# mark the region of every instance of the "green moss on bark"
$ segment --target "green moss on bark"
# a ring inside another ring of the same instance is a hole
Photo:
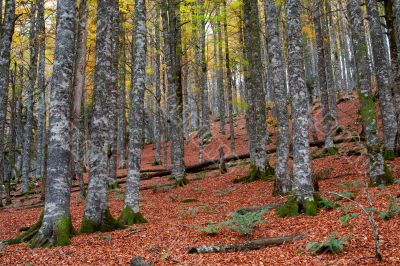
[[[384,164],[384,172],[385,174],[384,179],[383,181],[385,185],[390,185],[394,183],[394,179],[393,174],[389,166],[385,163]]]
[[[314,200],[304,200],[303,206],[304,208],[304,214],[308,216],[315,216],[317,213],[318,209],[317,202]]]
[[[55,233],[56,237],[56,241],[55,245],[58,246],[65,246],[70,244],[70,236],[72,231],[72,225],[70,217],[66,217],[58,220],[56,223]]]
[[[177,180],[176,183],[176,187],[182,187],[188,184],[189,184],[189,180],[185,177],[184,176],[181,180]]]
[[[292,194],[288,198],[287,202],[281,207],[277,209],[277,213],[279,218],[296,216],[299,214],[299,208],[295,198]]]
[[[388,160],[394,160],[396,156],[395,157],[395,153],[394,150],[385,150],[384,153],[384,157],[385,161]]]
[[[81,225],[80,232],[80,233],[84,233],[88,234],[93,233],[97,231],[104,232],[108,232],[120,229],[124,229],[126,227],[125,226],[115,219],[112,216],[108,208],[105,211],[101,224],[97,224],[96,222],[91,220],[84,217]]]
[[[261,171],[258,167],[253,164],[251,165],[250,166],[250,170],[249,174],[243,177],[234,179],[231,181],[234,183],[248,183],[253,182],[258,180],[267,181],[272,181],[274,174],[275,176],[275,172],[274,168],[267,164],[266,171]]]
[[[140,212],[136,213],[133,212],[132,208],[128,207],[125,207],[122,212],[121,215],[118,220],[120,224],[126,225],[139,224],[147,223],[148,222]]]

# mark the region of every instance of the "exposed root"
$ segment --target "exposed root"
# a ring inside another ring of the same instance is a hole
[[[139,224],[147,223],[148,222],[140,212],[136,213],[133,212],[132,208],[128,207],[125,207],[122,212],[121,215],[118,220],[120,224],[126,225]]]

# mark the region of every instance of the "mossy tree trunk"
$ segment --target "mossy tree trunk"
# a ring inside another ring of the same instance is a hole
[[[308,203],[315,203],[314,198],[314,190],[311,178],[311,169],[309,149],[309,145],[308,120],[310,111],[307,104],[308,96],[305,80],[302,40],[301,35],[300,10],[300,0],[286,0],[287,37],[288,47],[288,62],[289,84],[291,89],[292,101],[293,131],[293,168],[294,182],[293,186],[296,194],[296,200],[300,208],[307,212]]]
[[[89,233],[99,230],[110,230],[115,229],[113,220],[108,210],[107,195],[107,190],[110,179],[109,174],[113,146],[112,138],[110,137],[113,132],[113,126],[109,126],[115,121],[110,121],[110,114],[109,109],[115,107],[110,105],[111,95],[114,91],[113,67],[114,61],[113,56],[114,28],[113,17],[115,16],[114,9],[114,1],[98,0],[97,16],[96,59],[94,82],[93,108],[90,137],[89,158],[89,181],[87,198],[81,230],[82,232]]]
[[[68,245],[72,228],[70,216],[70,201],[71,159],[71,124],[68,122],[71,114],[71,97],[73,73],[74,57],[73,51],[75,46],[75,14],[76,10],[75,1],[71,0],[57,0],[57,16],[56,43],[52,82],[52,86],[49,116],[49,136],[47,169],[48,175],[46,179],[46,193],[43,217],[38,223],[30,228],[31,235],[24,240],[31,240],[32,247],[53,245]]]
[[[245,48],[248,62],[248,70],[245,76],[247,76],[246,83],[246,88],[248,92],[248,97],[252,106],[249,111],[249,123],[247,129],[249,133],[249,141],[253,133],[253,145],[254,156],[253,160],[255,169],[255,172],[259,173],[260,177],[266,174],[268,169],[267,154],[267,140],[268,136],[266,128],[266,113],[265,94],[263,88],[262,80],[260,78],[262,74],[261,52],[260,25],[258,14],[259,12],[256,0],[246,0],[243,2],[244,14],[244,32]]]
[[[130,224],[134,222],[132,215],[139,213],[139,191],[140,175],[141,153],[141,143],[143,136],[143,127],[144,99],[146,71],[146,35],[147,31],[146,24],[146,17],[145,0],[135,0],[134,27],[134,36],[133,53],[134,57],[132,79],[131,106],[129,116],[129,131],[130,129],[129,140],[128,168],[125,198],[125,209],[120,217],[120,221],[125,224]]]
[[[178,186],[184,185],[188,182],[185,177],[184,152],[182,108],[181,59],[181,44],[180,23],[180,1],[172,0],[164,0],[161,7],[164,41],[164,49],[166,68],[166,72],[168,88],[168,117],[167,122],[171,137],[171,151],[172,175],[175,179]]]
[[[354,46],[355,58],[355,62],[357,73],[356,81],[359,92],[360,104],[360,111],[365,133],[366,143],[368,151],[369,161],[369,172],[372,184],[377,184],[386,183],[386,176],[384,170],[384,160],[380,146],[378,136],[378,132],[376,116],[376,105],[372,95],[371,86],[371,71],[369,65],[367,45],[362,13],[359,0],[347,0],[347,9],[351,26],[352,40]]]
[[[386,56],[385,49],[385,37],[382,29],[381,20],[378,10],[378,5],[376,0],[366,0],[367,7],[367,11],[369,19],[370,32],[372,40],[373,59],[375,64],[375,76],[377,81],[379,100],[379,104],[382,116],[383,131],[386,159],[394,159],[394,151],[396,144],[397,123],[393,101],[392,92],[393,81],[391,75],[389,60]]]

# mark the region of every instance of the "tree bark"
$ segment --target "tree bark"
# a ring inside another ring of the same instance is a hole
[[[145,83],[146,73],[146,36],[147,32],[146,23],[146,17],[145,0],[135,0],[134,31],[134,38],[133,51],[134,57],[132,79],[131,106],[129,116],[129,133],[128,170],[124,206],[128,208],[135,214],[139,213],[139,190],[140,174],[141,152],[144,125],[143,124]],[[125,222],[129,224],[129,220]]]
[[[216,67],[217,67],[217,81],[218,101],[218,107],[220,127],[220,133],[225,134],[225,97],[224,80],[223,57],[223,44],[221,24],[220,11],[220,5],[218,1],[215,2],[216,16],[218,17],[216,23],[215,28],[217,35],[217,39],[214,40],[217,44],[218,63]]]
[[[360,106],[361,117],[363,121],[363,125],[365,132],[366,143],[369,155],[369,172],[372,183],[377,184],[385,183],[384,162],[379,143],[376,115],[376,105],[373,98],[371,88],[371,71],[369,66],[367,42],[363,22],[363,18],[359,0],[347,0],[347,10],[351,27],[352,39],[355,55],[354,55],[357,74],[357,87],[359,88]]]
[[[277,120],[278,128],[277,133],[278,137],[277,150],[277,159],[275,173],[276,177],[274,189],[276,193],[286,193],[290,191],[291,187],[288,170],[289,143],[290,145],[289,132],[288,107],[288,103],[285,68],[284,69],[283,48],[280,33],[280,17],[274,0],[265,0],[266,21],[267,35],[267,45],[269,61],[271,72],[272,85],[274,89],[277,114]]]
[[[243,2],[244,12],[245,40],[245,46],[248,63],[248,73],[244,74],[247,76],[246,84],[250,105],[254,105],[250,108],[249,119],[249,126],[246,131],[250,132],[253,131],[254,139],[253,147],[254,149],[254,165],[260,172],[265,174],[267,170],[267,139],[268,137],[266,127],[266,110],[265,97],[261,78],[262,65],[260,59],[261,58],[260,25],[258,15],[258,8],[256,0],[246,0]]]
[[[93,106],[89,142],[90,140],[89,153],[89,181],[87,199],[85,208],[83,221],[81,227],[81,232],[90,233],[100,230],[107,230],[112,229],[107,226],[110,218],[107,200],[107,190],[110,180],[109,173],[113,146],[111,135],[113,128],[109,109],[115,106],[110,106],[111,96],[114,92],[113,75],[113,66],[114,62],[113,55],[113,18],[114,14],[113,1],[98,0],[97,17],[97,22],[96,26],[97,30],[96,43],[96,61],[94,79]]]
[[[71,113],[71,96],[73,75],[74,55],[71,51],[73,51],[75,46],[75,16],[76,8],[74,0],[57,0],[57,15],[56,42],[52,82],[52,86],[49,116],[49,133],[48,162],[47,166],[48,176],[46,179],[46,194],[43,221],[37,234],[32,240],[31,246],[42,246],[48,243],[51,245],[68,245],[70,234],[72,230],[72,226],[70,218],[70,197],[71,163],[71,136],[70,138],[71,126],[69,120]]]
[[[1,42],[0,47],[0,184],[4,179],[4,136],[5,128],[6,116],[8,101],[9,72],[10,62],[10,55],[12,39],[14,31],[15,15],[15,0],[10,0],[5,2],[4,21],[1,26],[1,33],[0,38]],[[0,201],[0,206],[2,203]]]
[[[305,82],[304,64],[303,63],[301,30],[300,17],[300,0],[286,0],[287,37],[288,47],[288,62],[289,84],[291,89],[292,103],[293,129],[293,166],[294,184],[293,186],[296,191],[297,202],[301,205],[305,205],[306,201],[314,201],[314,191],[311,178],[311,170],[309,148],[309,138],[308,127],[309,109],[307,105],[308,94]]]
[[[38,38],[39,59],[38,72],[38,92],[39,96],[38,117],[37,133],[36,156],[36,180],[42,180],[44,176],[45,159],[46,125],[46,101],[45,97],[46,93],[45,68],[45,48],[46,50],[45,42],[45,29],[44,6],[44,1],[42,0],[37,1],[38,9],[38,34],[37,32]]]
[[[382,28],[376,0],[366,0],[367,7],[367,11],[369,18],[370,33],[372,40],[373,59],[375,64],[375,76],[377,81],[379,101],[382,119],[384,138],[385,152],[390,157],[394,158],[394,151],[396,146],[397,124],[395,110],[392,95],[392,85],[393,87],[390,68],[389,61],[383,48],[385,44],[384,39],[385,37]],[[393,154],[390,156],[389,153]]]
[[[30,20],[29,45],[30,58],[28,75],[29,79],[28,86],[26,91],[27,95],[26,116],[26,121],[24,129],[23,161],[22,170],[22,191],[27,193],[30,189],[30,183],[31,161],[31,154],[33,137],[32,132],[33,128],[34,110],[34,91],[36,83],[37,77],[37,62],[38,56],[37,33],[37,17],[36,19],[37,8],[36,3],[31,2],[31,6],[30,15],[31,15]]]
[[[318,59],[318,74],[320,89],[321,100],[322,110],[323,126],[325,137],[325,148],[333,148],[332,129],[333,125],[331,123],[335,119],[331,113],[329,99],[329,94],[326,73],[326,61],[325,56],[331,56],[325,52],[326,46],[324,43],[324,37],[321,26],[321,14],[320,0],[315,0],[314,3],[316,11],[315,12],[314,19],[316,39]]]

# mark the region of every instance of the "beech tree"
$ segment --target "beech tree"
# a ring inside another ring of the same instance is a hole
[[[96,231],[106,231],[115,229],[119,225],[113,218],[110,213],[108,208],[107,189],[110,182],[110,170],[113,153],[113,139],[110,135],[114,133],[109,109],[111,108],[110,104],[115,88],[113,82],[113,66],[114,62],[113,53],[113,46],[114,38],[113,31],[114,1],[99,0],[97,10],[97,22],[96,26],[97,30],[96,41],[96,61],[95,72],[94,97],[89,142],[89,181],[84,215],[80,231],[83,233],[92,233]]]
[[[129,136],[128,159],[128,170],[124,204],[124,209],[120,217],[120,221],[124,224],[142,223],[146,221],[139,211],[139,191],[141,155],[142,140],[144,132],[143,118],[144,112],[144,100],[146,69],[146,35],[147,31],[146,24],[146,12],[144,0],[135,0],[134,27],[134,38],[133,53],[134,57],[132,79],[131,106],[129,116]]]
[[[293,170],[294,182],[293,187],[296,192],[296,200],[301,210],[308,214],[315,214],[316,210],[316,204],[314,200],[314,190],[311,179],[311,170],[309,148],[308,119],[309,115],[309,109],[307,105],[308,92],[305,83],[304,63],[302,51],[300,16],[300,0],[286,0],[287,37],[288,47],[288,62],[289,84],[291,89],[292,103],[293,129]]]

